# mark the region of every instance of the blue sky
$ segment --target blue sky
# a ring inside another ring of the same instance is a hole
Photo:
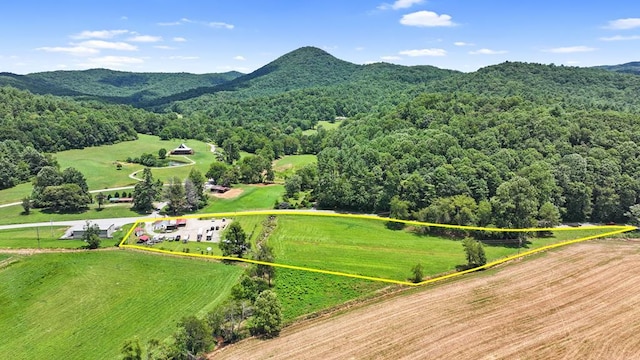
[[[44,1],[22,0],[3,4],[0,19],[0,70],[22,74],[41,71],[86,69],[99,67],[130,71],[211,73],[233,70],[250,72],[286,53],[302,46],[317,46],[341,59],[360,64],[383,61],[404,65],[428,65],[471,72],[481,67],[506,61],[519,61],[586,66],[640,61],[640,0],[587,1],[567,0],[508,1],[504,0],[331,0],[316,1],[264,0],[182,0]]]

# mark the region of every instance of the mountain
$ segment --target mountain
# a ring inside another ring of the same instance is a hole
[[[280,57],[255,71],[214,87],[209,87],[194,89],[164,98],[155,100],[152,105],[159,106],[170,103],[192,99],[209,94],[223,93],[225,98],[231,96],[236,99],[272,96],[292,91],[308,89],[347,87],[359,87],[363,85],[374,88],[381,88],[388,92],[392,89],[409,85],[422,83],[447,77],[458,72],[429,66],[404,66],[382,63],[359,65],[338,59],[325,51],[314,47],[302,47]]]
[[[117,103],[135,104],[197,88],[218,85],[234,79],[242,75],[238,72],[230,72],[215,74],[165,73],[142,73],[126,72],[103,69],[92,69],[81,71],[58,71],[35,73],[24,75],[19,75],[8,73],[0,73],[0,85],[8,85],[38,94],[95,98]]]
[[[623,64],[615,65],[608,65],[594,67],[597,68],[604,69],[609,71],[639,75],[640,75],[640,60],[635,62],[631,62]]]

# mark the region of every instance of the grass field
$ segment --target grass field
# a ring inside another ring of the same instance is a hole
[[[276,176],[276,180],[282,181],[287,177],[291,175],[297,170],[309,164],[316,163],[317,161],[317,155],[290,155],[274,161],[273,168]]]
[[[239,188],[243,190],[239,197],[228,199],[224,199],[212,197],[209,202],[208,206],[198,212],[204,214],[208,213],[241,211],[263,209],[272,209],[276,200],[280,199],[284,192],[284,187],[280,185],[260,186],[250,185],[238,185],[233,188]]]
[[[0,248],[80,248],[86,244],[81,240],[62,240],[58,239],[66,232],[67,227],[41,227],[37,228],[24,228],[18,229],[0,230]],[[40,240],[38,243],[38,236]]]
[[[187,315],[202,315],[225,298],[242,271],[241,267],[208,262],[152,255],[137,252],[116,250],[67,254],[42,254],[21,258],[18,262],[0,270],[0,331],[5,335],[0,338],[0,353],[6,359],[117,359],[123,342],[135,336],[143,343],[152,338],[164,340],[175,330],[177,321]]]
[[[269,240],[270,245],[274,247],[277,262],[293,265],[403,281],[410,277],[412,267],[419,263],[423,265],[425,275],[429,276],[456,270],[456,265],[463,265],[467,263],[460,241],[452,240],[447,238],[427,235],[423,236],[400,230],[389,230],[383,221],[303,216],[278,216],[278,227]],[[558,233],[552,238],[530,239],[531,243],[526,246],[530,249],[565,240],[573,239],[606,232],[602,230],[577,230]],[[484,248],[489,261],[516,254],[520,250],[513,246],[489,245]]]

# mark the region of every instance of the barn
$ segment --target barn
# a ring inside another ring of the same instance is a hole
[[[179,146],[171,151],[170,154],[173,155],[193,155],[194,153],[193,149],[190,148],[183,143]]]

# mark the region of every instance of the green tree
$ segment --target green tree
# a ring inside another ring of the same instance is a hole
[[[559,209],[554,205],[550,202],[545,202],[540,208],[538,212],[538,219],[539,217],[538,226],[541,227],[550,228],[558,226],[561,222],[561,218]]]
[[[187,199],[185,196],[185,189],[183,185],[181,180],[177,177],[171,177],[167,185],[164,190],[164,199],[167,201],[169,209],[173,215],[183,212],[187,206]]]
[[[100,246],[101,240],[99,235],[100,231],[98,224],[93,224],[89,221],[87,221],[84,227],[84,232],[82,238],[83,241],[87,243],[87,247],[90,249],[96,249]]]
[[[158,158],[163,160],[165,159],[167,154],[167,150],[164,148],[160,148],[158,152]]]
[[[486,257],[484,249],[482,243],[472,238],[466,238],[462,241],[463,249],[464,249],[467,261],[469,267],[476,267],[481,266],[486,264]]]
[[[174,337],[176,344],[188,358],[195,358],[197,354],[201,354],[209,349],[213,342],[211,335],[211,331],[207,323],[203,320],[199,319],[194,316],[183,317],[178,326],[180,327]]]
[[[258,245],[258,251],[255,256],[255,260],[270,263],[274,263],[274,258],[273,251],[271,247],[265,244]],[[274,266],[258,264],[256,266],[256,276],[263,277],[267,277],[268,285],[271,286],[271,282],[276,273]]]
[[[285,180],[285,192],[286,196],[291,198],[292,197],[296,196],[297,193],[301,191],[302,179],[299,175],[295,174],[291,176],[290,176],[286,179]]]
[[[228,170],[229,166],[222,162],[216,161],[210,164],[209,170],[205,174],[207,178],[212,179],[217,183],[215,184],[221,184],[220,180],[221,180],[225,172]]]
[[[538,209],[538,205],[535,188],[530,183],[527,179],[517,176],[500,185],[497,190],[495,195],[491,200],[491,205],[494,211],[494,216],[498,226],[506,228],[527,228],[532,227],[535,223],[535,218]]]
[[[62,184],[77,184],[84,193],[88,195],[88,187],[85,176],[79,171],[72,167],[70,167],[63,170],[61,174],[62,178]]]
[[[249,249],[251,245],[247,242],[247,238],[246,234],[239,223],[235,220],[228,228],[225,238],[221,242],[220,240],[219,246],[222,252],[223,256],[233,256],[242,257]]]
[[[632,224],[636,226],[640,226],[640,204],[636,204],[631,206],[630,206],[628,211],[624,214],[629,220]]]
[[[76,184],[65,184],[57,186],[49,186],[45,188],[40,195],[40,201],[43,207],[47,207],[54,211],[67,212],[72,212],[81,210],[86,208],[87,205],[91,203],[91,198]]]
[[[142,351],[139,340],[137,338],[133,339],[126,340],[121,349],[122,360],[142,360]]]
[[[233,164],[235,161],[240,159],[240,149],[237,141],[233,139],[226,139],[222,144],[222,149],[224,152],[224,159],[227,164]]]
[[[23,212],[25,215],[29,215],[32,206],[31,202],[31,198],[27,196],[22,199],[22,202]]]
[[[135,185],[133,195],[133,209],[140,212],[150,212],[153,208],[153,203],[159,195],[162,188],[162,184],[159,180],[155,182],[150,168],[145,168],[143,171],[143,180]]]
[[[401,200],[398,196],[394,196],[390,202],[390,213],[389,217],[395,219],[401,219],[405,220],[409,218],[409,211],[410,203],[407,201]],[[404,223],[392,221],[387,222],[387,227],[394,229],[401,229],[405,227]]]
[[[255,336],[276,337],[279,333],[282,326],[282,312],[280,303],[275,292],[267,290],[261,293],[257,298],[254,304],[254,313],[249,325],[250,333]]]
[[[102,193],[98,193],[95,197],[96,201],[98,205],[98,209],[100,210],[102,205],[104,204],[105,200],[107,200],[107,196],[106,195]]]
[[[423,265],[419,263],[413,267],[411,271],[412,271],[412,276],[411,281],[415,283],[418,283],[422,281],[424,277],[424,270]]]

